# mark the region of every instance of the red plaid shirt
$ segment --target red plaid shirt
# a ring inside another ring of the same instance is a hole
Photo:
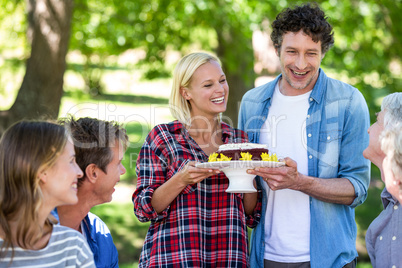
[[[248,243],[246,222],[249,227],[255,227],[260,220],[261,204],[261,197],[252,215],[246,217],[242,200],[243,194],[225,193],[229,183],[227,177],[222,173],[208,178],[199,183],[192,185],[188,185],[164,211],[158,214],[151,205],[151,201],[154,190],[160,186],[186,165],[190,161],[206,162],[208,157],[191,137],[183,125],[177,121],[166,124],[162,124],[157,126],[149,133],[141,150],[137,163],[136,171],[138,179],[137,188],[133,195],[134,211],[136,215],[141,222],[151,221],[140,256],[139,267],[248,267]],[[243,131],[234,129],[222,122],[222,142],[227,143],[234,143],[247,142],[247,136]]]

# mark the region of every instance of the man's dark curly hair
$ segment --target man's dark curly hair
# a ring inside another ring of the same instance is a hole
[[[277,15],[276,20],[272,24],[271,40],[273,41],[274,46],[279,52],[283,41],[283,35],[289,32],[298,32],[302,30],[312,38],[314,42],[322,41],[321,42],[322,53],[325,54],[334,43],[334,39],[332,30],[332,26],[328,22],[324,12],[319,7],[317,3],[309,3],[292,8],[287,8]]]

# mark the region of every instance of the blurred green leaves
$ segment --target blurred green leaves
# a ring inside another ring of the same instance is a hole
[[[179,52],[179,56],[195,50],[213,51],[220,57],[227,73],[243,73],[241,80],[245,81],[245,86],[250,85],[254,80],[251,40],[253,31],[260,29],[270,32],[270,28],[262,25],[263,20],[270,24],[282,8],[306,2],[291,0],[261,1],[255,0],[130,0],[75,0],[75,5],[70,45],[70,51],[79,52],[84,58],[83,65],[75,71],[82,73],[87,85],[87,91],[95,95],[102,92],[103,86],[100,82],[104,67],[109,64],[116,64],[110,56],[119,55],[130,49],[141,49],[145,54],[133,63],[143,70],[144,77],[149,79],[169,76],[176,60],[167,58],[169,52]],[[318,2],[325,11],[335,30],[335,46],[327,54],[323,61],[323,67],[337,74],[339,78],[359,88],[366,98],[372,114],[379,109],[377,99],[389,93],[401,90],[402,25],[399,14],[402,9],[402,0],[319,0]],[[25,1],[12,1],[0,0],[0,38],[5,41],[0,44],[1,62],[15,55],[15,49],[19,49],[18,57],[27,54],[28,48],[26,34]]]

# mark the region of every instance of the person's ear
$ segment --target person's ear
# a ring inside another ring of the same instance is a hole
[[[98,177],[99,177],[99,169],[96,164],[92,163],[93,164],[90,164],[86,167],[84,177],[86,177],[91,183],[95,183],[96,182]]]
[[[46,183],[47,181],[48,176],[47,173],[47,169],[44,168],[42,169],[38,172],[38,176],[39,180],[43,183]]]
[[[275,52],[278,57],[280,57],[280,52],[277,47],[276,49],[275,47]],[[279,47],[279,49],[280,49],[280,48]]]
[[[184,98],[187,100],[190,100],[191,99],[191,95],[189,94],[188,89],[184,87],[180,87],[180,93],[183,97]]]

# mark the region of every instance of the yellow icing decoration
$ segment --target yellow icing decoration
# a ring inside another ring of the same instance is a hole
[[[252,155],[250,153],[246,152],[247,153],[241,152],[240,155],[241,153],[241,158],[239,160],[251,161],[252,159]]]
[[[217,158],[217,161],[229,161],[233,158],[229,157],[228,157],[222,154],[220,154],[220,158]]]
[[[267,153],[262,153],[261,156],[262,161],[272,161],[269,159],[271,159],[270,155]]]
[[[209,158],[208,162],[216,162],[217,161],[218,153],[212,153],[209,157]]]
[[[262,153],[261,155],[262,161],[269,161],[278,162],[278,159],[276,153],[275,153],[272,155],[266,153]]]

